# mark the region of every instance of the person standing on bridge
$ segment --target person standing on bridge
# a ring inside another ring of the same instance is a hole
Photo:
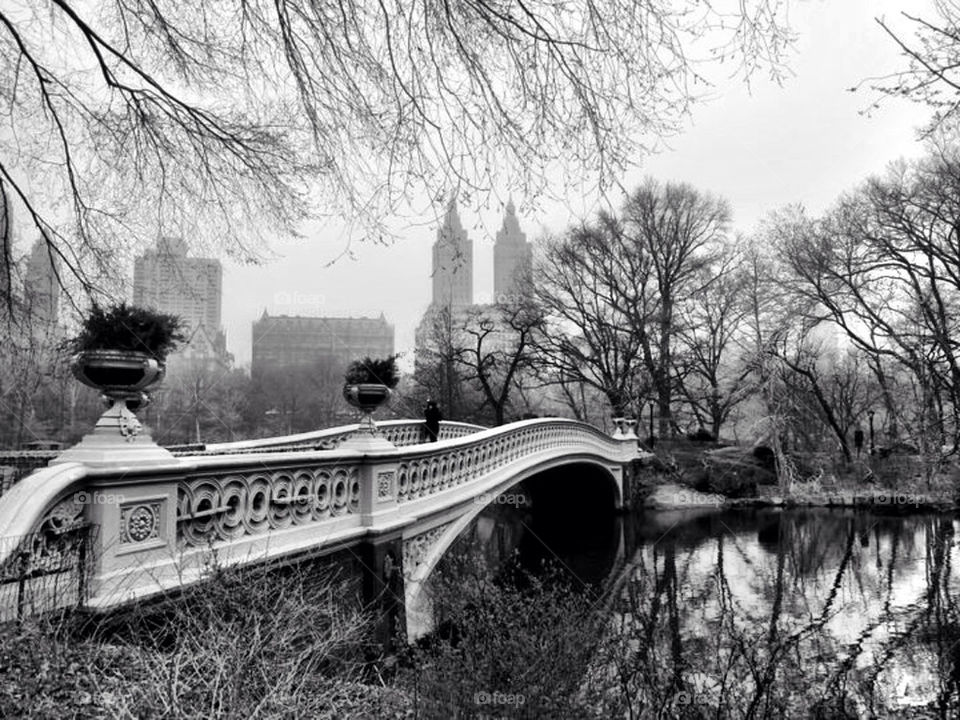
[[[429,442],[434,442],[438,440],[440,424],[443,418],[440,410],[435,401],[428,399],[424,411],[425,421],[425,425]]]

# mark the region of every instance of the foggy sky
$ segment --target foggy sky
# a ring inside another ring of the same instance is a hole
[[[722,82],[713,89],[714,100],[696,105],[684,133],[669,141],[670,148],[647,159],[622,182],[632,189],[648,174],[662,180],[685,181],[730,201],[736,231],[749,233],[766,213],[788,204],[801,203],[814,213],[822,212],[839,195],[899,157],[915,157],[924,152],[916,131],[931,114],[924,106],[888,100],[870,114],[864,112],[878,97],[867,88],[851,94],[849,87],[903,65],[895,46],[873,19],[880,15],[893,22],[905,4],[886,0],[845,0],[833,3],[812,0],[794,5],[790,20],[799,37],[790,64],[793,75],[780,86],[757,76],[748,87],[739,82]],[[396,329],[397,351],[409,351],[405,366],[412,363],[413,332],[430,300],[430,251],[437,225],[425,216],[416,228],[406,227],[392,247],[350,243],[350,255],[343,256],[348,240],[341,226],[308,227],[305,241],[274,246],[273,250],[283,257],[261,267],[224,266],[223,320],[229,349],[240,366],[250,363],[251,324],[265,309],[272,314],[346,316],[376,316],[383,312]],[[461,217],[474,243],[474,287],[478,302],[491,297],[493,239],[504,214],[501,205],[480,208],[461,205]],[[522,198],[516,198],[522,228],[531,240],[546,230],[556,232],[599,207],[598,197],[573,197],[564,203],[548,202],[536,216],[523,215]],[[926,3],[909,3],[910,11],[920,13]]]

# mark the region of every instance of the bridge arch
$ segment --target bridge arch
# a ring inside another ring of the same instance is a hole
[[[435,568],[471,523],[501,495],[527,481],[545,477],[555,471],[580,467],[592,470],[594,476],[576,484],[589,487],[588,492],[596,493],[591,500],[600,499],[611,514],[621,507],[623,490],[622,467],[600,456],[581,454],[554,457],[532,463],[508,476],[498,478],[487,485],[484,491],[475,496],[471,502],[442,515],[427,529],[404,539],[404,600],[406,615],[408,640],[413,641],[434,630],[433,608],[427,585]],[[591,510],[597,509],[597,502],[592,502]],[[533,498],[541,497],[542,487]]]

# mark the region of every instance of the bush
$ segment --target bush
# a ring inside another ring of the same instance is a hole
[[[598,638],[593,599],[573,585],[560,571],[549,570],[542,578],[523,572],[515,572],[504,582],[493,582],[475,555],[452,560],[431,581],[434,612],[444,620],[434,637],[409,651],[397,680],[408,695],[416,696],[418,716],[429,718],[472,717],[549,718],[590,717],[594,714],[578,700],[578,691]]]
[[[368,357],[352,362],[345,373],[345,381],[347,385],[362,384],[383,384],[390,388],[395,388],[399,381],[399,372],[396,365],[397,354],[384,358],[374,358]]]
[[[105,309],[95,304],[83,320],[80,332],[64,343],[65,349],[73,354],[90,350],[114,350],[144,352],[161,362],[185,340],[182,320],[177,316],[135,306],[128,306],[125,301]]]
[[[721,494],[729,498],[744,498],[755,497],[757,493],[758,476],[765,471],[759,468],[748,465],[713,465],[709,469],[705,485],[707,491]]]
[[[687,439],[693,442],[714,442],[716,439],[712,433],[704,427],[700,427],[694,432],[688,434]]]
[[[93,632],[67,633],[62,627],[8,626],[0,644],[0,717],[48,718],[61,717],[118,717],[183,718],[206,717],[311,718],[378,717],[392,714],[406,702],[396,693],[364,684],[372,625],[359,610],[343,607],[344,589],[323,571],[250,569],[215,571],[210,580],[189,593],[167,599],[162,605],[138,606]]]

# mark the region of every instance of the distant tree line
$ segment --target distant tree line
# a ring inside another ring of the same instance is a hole
[[[648,180],[628,196],[618,213],[607,212],[538,243],[536,259],[521,292],[496,304],[435,315],[430,349],[419,358],[416,377],[421,390],[444,401],[451,415],[497,423],[535,413],[564,413],[596,422],[606,417],[656,415],[655,434],[665,437],[703,429],[716,438],[737,422],[741,432],[854,457],[856,429],[865,435],[873,414],[876,446],[905,445],[924,451],[956,450],[960,436],[960,152],[943,136],[922,160],[898,162],[843,196],[819,218],[797,206],[772,212],[750,237],[731,234],[728,203],[689,185]]]

